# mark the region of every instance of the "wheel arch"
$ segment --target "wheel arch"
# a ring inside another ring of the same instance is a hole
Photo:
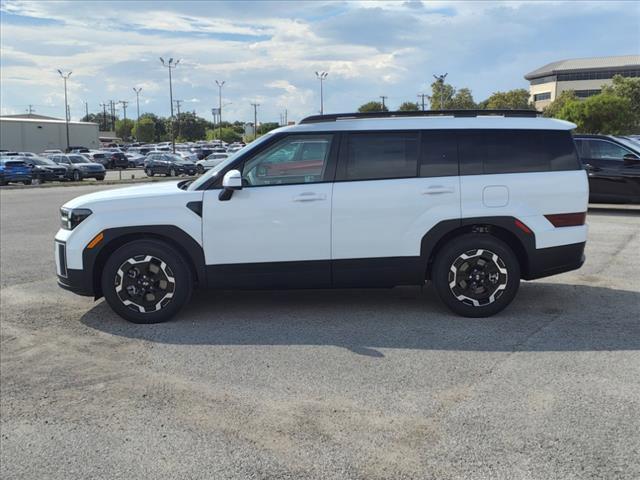
[[[436,256],[443,246],[452,239],[468,233],[477,233],[491,235],[506,243],[513,251],[519,262],[522,277],[526,277],[530,270],[530,259],[535,248],[535,234],[527,228],[528,232],[517,226],[520,221],[513,217],[479,217],[459,220],[448,220],[439,223],[434,227],[422,238],[421,247],[421,257],[426,267],[426,278],[431,279],[431,270]]]
[[[166,243],[174,248],[183,255],[189,266],[193,276],[194,284],[200,287],[206,286],[206,275],[204,253],[201,246],[188,234],[178,227],[169,225],[159,226],[127,227],[103,230],[104,240],[99,244],[101,248],[85,249],[83,253],[83,268],[88,271],[87,277],[92,283],[95,299],[102,297],[101,273],[107,260],[112,253],[122,246],[133,241],[147,239],[155,239]]]

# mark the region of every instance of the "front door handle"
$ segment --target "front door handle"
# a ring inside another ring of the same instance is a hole
[[[306,202],[326,200],[326,194],[319,194],[312,192],[304,192],[293,197],[293,202]]]
[[[437,185],[435,186],[431,186],[427,188],[428,189],[424,191],[423,190],[422,195],[433,195],[437,194],[454,193],[454,189],[450,187],[446,187],[441,185]]]
[[[585,164],[585,167],[588,171],[595,172],[603,170],[600,167],[594,166],[590,164]]]

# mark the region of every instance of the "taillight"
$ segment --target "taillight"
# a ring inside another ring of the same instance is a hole
[[[545,219],[546,218],[556,227],[561,227],[580,226],[585,224],[586,216],[586,212],[582,212],[578,213],[573,213],[557,214],[545,215]]]

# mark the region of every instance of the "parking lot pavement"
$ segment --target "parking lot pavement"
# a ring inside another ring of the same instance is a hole
[[[1,225],[0,233],[1,275],[0,423],[1,429],[0,474],[1,478],[193,478],[514,479],[640,478],[640,212],[621,210],[590,210],[586,265],[579,271],[523,284],[516,300],[506,311],[488,320],[453,317],[437,302],[431,289],[243,292],[200,293],[176,321],[150,326],[129,324],[114,315],[103,302],[75,296],[55,286],[52,239],[58,225],[58,207],[69,198],[103,186],[0,191]]]

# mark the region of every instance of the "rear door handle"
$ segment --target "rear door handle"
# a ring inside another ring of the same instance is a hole
[[[293,202],[306,202],[326,200],[326,194],[319,194],[312,192],[304,192],[293,197]]]
[[[428,189],[424,191],[423,190],[422,195],[433,195],[437,194],[454,193],[454,189],[450,187],[440,186],[442,185],[437,185],[435,186],[431,186],[427,188]]]

